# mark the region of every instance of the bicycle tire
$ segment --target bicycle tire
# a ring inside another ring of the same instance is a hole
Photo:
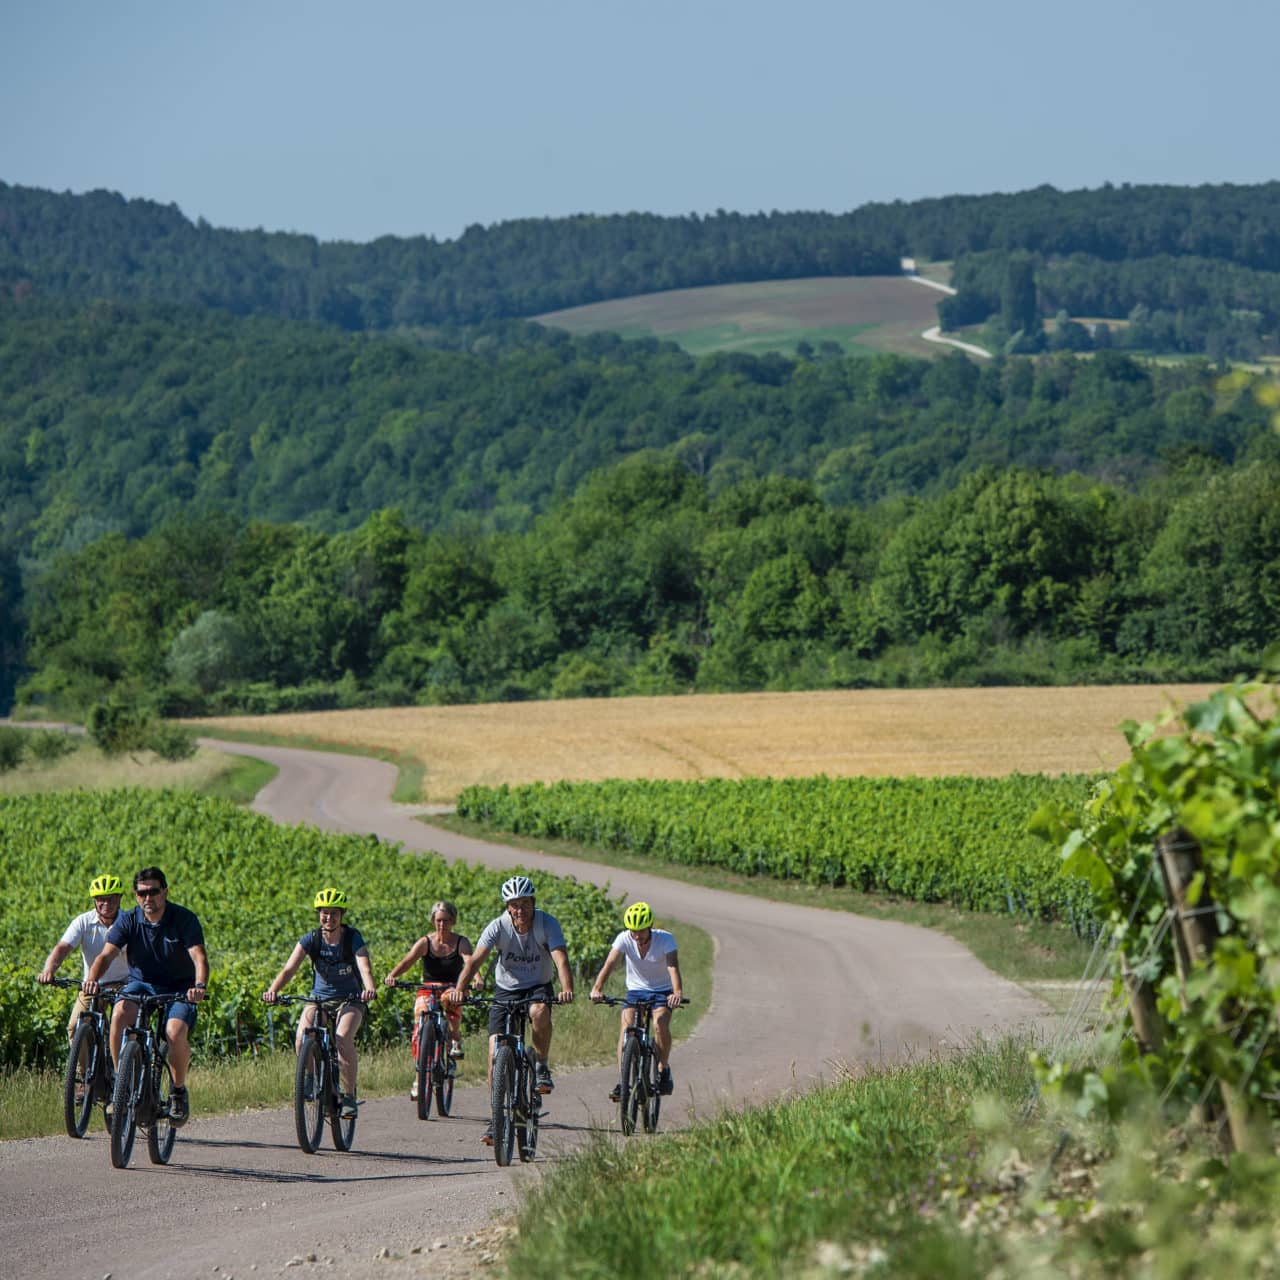
[[[172,1071],[166,1057],[153,1064],[152,1098],[153,1106],[153,1118],[146,1130],[148,1155],[153,1164],[167,1164],[173,1152],[177,1131],[168,1116],[173,1087]]]
[[[661,1094],[659,1088],[660,1071],[656,1054],[651,1050],[645,1055],[643,1067],[644,1087],[644,1101],[642,1109],[642,1119],[645,1132],[650,1134],[657,1132],[661,1103]]]
[[[542,1095],[537,1092],[536,1075],[532,1061],[526,1056],[518,1083],[518,1115],[516,1132],[519,1155],[522,1162],[531,1162],[536,1154]]]
[[[619,1098],[619,1109],[620,1127],[625,1137],[633,1134],[642,1103],[643,1080],[642,1073],[642,1063],[643,1049],[637,1037],[628,1035],[624,1047],[621,1068],[621,1086]]]
[[[298,1053],[295,1075],[294,1106],[296,1135],[300,1147],[306,1154],[314,1154],[319,1146],[324,1122],[326,1082],[324,1060],[314,1037],[306,1034]]]
[[[112,1098],[112,1120],[110,1138],[110,1157],[114,1168],[127,1168],[131,1157],[137,1129],[137,1112],[144,1084],[143,1049],[136,1040],[128,1040],[121,1051]]]
[[[91,1020],[81,1019],[77,1026],[70,1048],[64,1082],[64,1121],[68,1137],[82,1139],[87,1130],[92,1113],[98,1063],[98,1042],[95,1028]]]
[[[423,1016],[419,1026],[419,1048],[417,1066],[417,1113],[420,1120],[428,1120],[430,1116],[434,1086],[434,1075],[436,1044],[436,1030],[432,1018],[428,1014]]]
[[[493,1066],[491,1095],[493,1134],[493,1147],[496,1163],[505,1168],[511,1163],[515,1137],[515,1077],[516,1071],[515,1052],[511,1044],[501,1044],[495,1053]]]
[[[331,1109],[329,1117],[331,1135],[334,1148],[345,1153],[353,1148],[357,1119],[357,1115],[345,1120],[341,1114],[341,1103],[340,1094],[333,1093],[331,1097]]]
[[[441,1118],[449,1117],[451,1111],[457,1067],[456,1062],[449,1054],[449,1037],[437,1028],[436,1098],[437,1112]]]

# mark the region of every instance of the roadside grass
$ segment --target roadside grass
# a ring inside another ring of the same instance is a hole
[[[391,798],[396,803],[419,804],[424,793],[425,765],[413,755],[380,748],[347,744],[301,734],[276,734],[215,726],[199,721],[186,721],[187,725],[195,730],[201,738],[359,756],[381,760],[396,766],[398,774]]]
[[[631,1269],[639,1246],[665,1275],[763,1276],[856,1274],[890,1255],[894,1265],[877,1274],[900,1276],[989,1276],[992,1253],[985,1240],[962,1236],[939,1211],[983,1182],[987,1139],[975,1118],[974,1099],[991,1094],[1006,1111],[1025,1101],[1033,1085],[1025,1041],[1008,1040],[896,1070],[874,1069],[833,1086],[750,1110],[725,1111],[682,1132],[625,1140],[603,1134],[529,1187],[505,1261],[508,1275],[534,1280],[538,1277],[613,1277]]]
[[[273,766],[200,747],[188,761],[168,762],[148,751],[109,757],[91,742],[79,736],[67,735],[73,749],[54,761],[43,762],[27,756],[16,768],[0,774],[0,795],[39,793],[66,790],[98,790],[128,787],[179,788],[223,796],[244,804],[277,772]]]
[[[209,1058],[196,1049],[190,1075],[193,1111],[201,1116],[291,1105],[295,1062],[287,1029],[284,1047],[239,1057]],[[574,987],[579,996],[573,1004],[555,1008],[551,1063],[554,1070],[599,1066],[615,1059],[619,1021],[617,1009],[592,1005],[586,997],[593,975],[580,976]],[[0,1141],[63,1134],[63,1071],[49,1070],[13,1070],[0,1075]],[[691,1003],[671,1019],[675,1039],[687,1038],[711,1004],[713,941],[702,929],[683,923],[670,923],[680,943],[681,971]],[[407,1094],[412,1074],[409,1040],[412,1003],[407,992],[399,996],[404,1009],[405,1039],[399,1046],[359,1050],[359,1094],[366,1098]],[[458,1083],[463,1086],[483,1082],[486,1068],[486,1038],[482,1024],[463,1033],[467,1055],[459,1064]],[[621,974],[615,974],[606,989],[612,994],[622,993]],[[100,1107],[91,1122],[91,1130],[103,1130]],[[398,997],[382,990],[378,999]],[[33,999],[40,998],[33,980]]]
[[[717,868],[689,866],[615,850],[594,848],[563,840],[542,840],[493,829],[452,814],[423,817],[423,822],[474,838],[497,840],[516,847],[632,870],[659,874],[677,881],[800,905],[843,911],[940,930],[965,946],[992,971],[1008,979],[1034,987],[1053,1006],[1071,999],[1071,985],[1085,973],[1093,944],[1075,935],[1066,925],[1017,917],[965,911],[944,903],[928,903],[867,894],[842,886],[815,886],[800,882],[746,876]],[[1064,987],[1036,984],[1070,984]]]
[[[1009,1038],[895,1070],[874,1068],[838,1084],[751,1110],[721,1112],[684,1131],[626,1140],[599,1131],[588,1146],[528,1184],[503,1260],[507,1276],[530,1280],[624,1275],[642,1247],[665,1275],[826,1278],[857,1275],[947,1280],[1056,1275],[1102,1280],[1115,1276],[1280,1275],[1280,1165],[1271,1156],[1224,1161],[1194,1137],[1151,1114],[1131,1115],[1122,1128],[1083,1119],[1037,1097],[1026,1039]]]

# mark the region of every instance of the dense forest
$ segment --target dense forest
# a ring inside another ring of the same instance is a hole
[[[385,238],[368,245],[322,244],[304,235],[216,230],[169,207],[99,191],[79,198],[0,184],[0,707],[24,677],[26,694],[74,712],[111,690],[150,690],[176,708],[846,684],[1161,678],[1231,673],[1259,649],[1274,597],[1275,552],[1260,494],[1275,491],[1278,446],[1263,405],[1206,359],[1160,366],[1124,348],[1256,353],[1273,340],[1280,303],[1280,187],[1129,188],[964,197],[865,207],[848,214],[575,217],[473,227],[455,242]],[[950,324],[984,322],[1003,354],[980,367],[964,358],[718,355],[696,360],[669,343],[571,337],[521,318],[546,308],[676,285],[895,270],[900,257],[954,258],[958,294],[943,305]],[[1113,329],[1069,317],[1122,315]]]
[[[1277,276],[1280,271],[1280,182],[1251,186],[1124,186],[1069,192],[1047,187],[1010,195],[959,196],[864,206],[844,214],[791,212],[674,217],[639,214],[520,220],[470,228],[455,240],[384,237],[367,244],[323,243],[302,234],[223,230],[187,219],[178,208],[98,190],[79,197],[0,183],[0,290],[13,295],[166,302],[328,324],[353,331],[464,324],[530,316],[562,307],[672,288],[772,279],[896,273],[902,256],[956,261],[959,296],[939,308],[944,325],[979,323],[1000,315],[1006,339],[1036,350],[1037,321],[1060,312],[1127,321],[1138,306],[1148,312],[1122,341],[1143,348],[1244,356],[1275,349]],[[1011,257],[1027,254],[1033,275],[1032,316],[1012,315],[1007,294]],[[1092,344],[1092,330],[1069,338],[1078,347]]]
[[[32,668],[22,698],[73,711],[114,695],[176,713],[773,688],[1216,679],[1256,669],[1280,607],[1280,455],[1230,466],[1197,456],[1135,490],[1015,467],[978,469],[945,494],[858,508],[825,503],[810,482],[778,476],[732,484],[717,494],[678,458],[645,452],[595,476],[519,533],[414,530],[397,510],[377,512],[353,530],[334,534],[219,515],[172,521],[140,539],[113,534],[51,560],[29,599]]]

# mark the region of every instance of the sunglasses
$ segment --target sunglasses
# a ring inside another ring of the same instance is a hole
[[[134,890],[136,896],[141,897],[149,897],[156,896],[163,892],[163,887],[157,887],[143,888],[139,887]]]

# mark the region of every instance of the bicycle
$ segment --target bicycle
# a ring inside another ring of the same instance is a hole
[[[100,984],[98,993],[91,997],[89,1009],[81,1011],[70,1045],[64,1080],[64,1125],[69,1137],[81,1139],[87,1131],[95,1101],[103,1106],[105,1127],[110,1128],[110,1106],[114,1081],[114,1071],[104,1028],[107,1004],[122,982]],[[65,989],[81,987],[80,980],[54,977],[48,985]]]
[[[111,1164],[117,1168],[127,1168],[131,1157],[137,1129],[141,1127],[146,1136],[149,1159],[156,1164],[167,1164],[173,1151],[177,1128],[171,1121],[172,1072],[169,1066],[165,1011],[172,1002],[185,1000],[186,992],[163,994],[139,994],[126,997],[138,1007],[134,1022],[126,1028],[117,1066],[111,1105],[110,1143]]]
[[[635,1132],[638,1117],[645,1133],[653,1133],[657,1131],[662,1095],[659,1088],[659,1067],[652,1035],[652,1014],[655,1007],[669,1007],[664,997],[636,1001],[628,1007],[635,1008],[636,1016],[632,1024],[626,1028],[621,1061],[619,1104],[620,1126],[625,1137]],[[628,1005],[625,998],[605,996],[599,1002],[611,1006]],[[680,1001],[681,1005],[689,1003],[686,997]]]
[[[340,1151],[351,1151],[357,1117],[343,1117],[341,1111],[341,1080],[337,1049],[336,1024],[341,1011],[353,1002],[350,997],[322,1000],[299,996],[278,995],[275,1002],[281,1004],[314,1004],[317,1009],[316,1017],[306,1030],[298,1050],[295,1074],[294,1109],[296,1135],[301,1149],[308,1154],[314,1154],[320,1145],[321,1133],[327,1116],[334,1147]]]
[[[428,1007],[419,1013],[417,1027],[416,1084],[416,1106],[418,1118],[424,1120],[430,1119],[431,1103],[434,1094],[439,1117],[450,1116],[457,1066],[449,1051],[452,1035],[440,993],[451,988],[449,983],[426,983],[398,980],[393,984],[396,989],[409,989],[428,999]]]
[[[555,1002],[541,998],[500,1001],[505,1010],[503,1028],[497,1035],[492,1064],[491,1107],[495,1161],[502,1167],[510,1166],[513,1150],[518,1150],[521,1162],[530,1162],[535,1158],[541,1112],[541,1096],[536,1089],[536,1064],[532,1053],[524,1042],[530,1004]],[[464,1003],[482,1005],[498,1001],[497,996],[468,997]]]

